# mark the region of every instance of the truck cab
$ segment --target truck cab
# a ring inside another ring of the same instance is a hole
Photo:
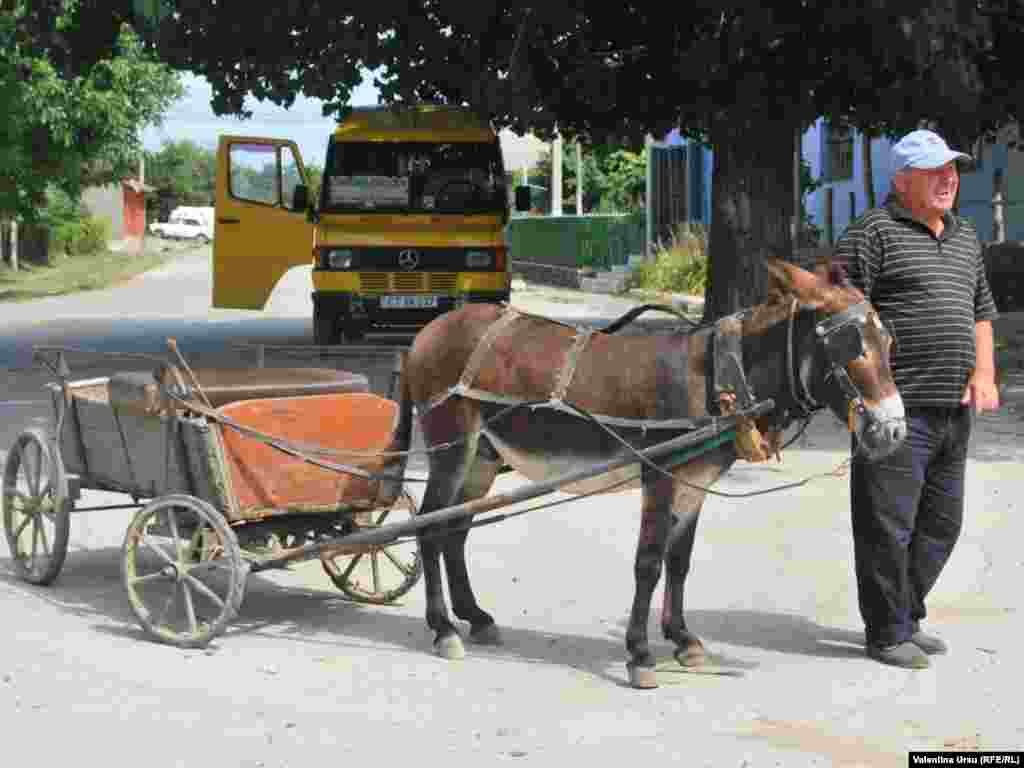
[[[309,199],[308,179],[296,144],[286,140],[222,136],[218,152],[213,302],[214,307],[262,308],[279,278],[294,265],[311,263],[314,342],[325,346],[359,339],[374,329],[417,330],[436,316],[469,302],[508,302],[511,282],[504,230],[509,218],[509,195],[498,136],[489,123],[467,109],[432,105],[352,109],[328,139],[323,176],[317,199]]]

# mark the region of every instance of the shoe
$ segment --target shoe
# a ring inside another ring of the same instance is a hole
[[[911,636],[909,641],[925,653],[930,655],[935,654],[944,654],[948,652],[948,647],[944,641],[936,636],[927,634],[921,631],[917,631]]]
[[[869,657],[886,664],[906,668],[920,669],[930,667],[930,662],[926,654],[914,643],[908,641],[898,644],[886,646],[867,645],[867,653]]]

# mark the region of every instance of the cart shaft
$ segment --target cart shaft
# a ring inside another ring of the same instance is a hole
[[[774,400],[767,399],[733,415],[719,417],[710,425],[678,437],[606,462],[571,471],[549,480],[530,484],[511,492],[486,496],[419,516],[409,520],[385,525],[374,529],[355,532],[330,542],[319,542],[292,549],[280,555],[264,560],[259,569],[272,568],[284,563],[311,559],[328,550],[342,549],[356,551],[362,548],[387,544],[428,527],[495,510],[555,492],[561,487],[600,475],[638,462],[637,454],[651,460],[665,457],[715,438],[723,432],[735,428],[740,417],[757,417],[774,409]]]

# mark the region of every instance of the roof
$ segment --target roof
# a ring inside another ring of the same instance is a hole
[[[489,122],[467,108],[444,105],[423,104],[412,106],[395,106],[354,108],[339,124],[333,136],[335,141],[427,141],[462,142],[495,141],[496,135]]]

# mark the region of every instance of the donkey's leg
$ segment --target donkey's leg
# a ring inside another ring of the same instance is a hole
[[[661,574],[666,537],[669,529],[673,484],[671,480],[645,465],[642,470],[642,515],[634,568],[635,582],[635,593],[626,636],[626,646],[630,656],[627,666],[631,685],[637,688],[656,688],[657,684],[654,671],[655,659],[649,648],[647,627],[652,596]]]
[[[451,533],[444,541],[443,552],[453,611],[458,618],[471,623],[469,639],[475,643],[495,645],[501,644],[501,636],[492,616],[479,607],[471,586],[465,555],[465,546],[469,531],[465,529]],[[462,491],[462,502],[482,497],[490,490],[501,464],[501,460],[485,436],[480,435],[476,448],[476,459],[467,474]]]
[[[675,657],[682,666],[698,666],[704,663],[706,656],[704,647],[700,639],[687,629],[683,612],[685,580],[688,574],[699,514],[703,502],[699,502],[694,506],[680,510],[680,517],[669,532],[666,550],[666,582],[664,590],[661,623],[663,636],[677,646]]]
[[[476,408],[468,401],[452,398],[422,415],[420,421],[426,445],[431,446],[451,442],[457,443],[442,450],[432,451],[429,456],[429,476],[419,514],[423,515],[456,504],[461,497],[476,442],[466,430],[467,423],[473,423],[472,413]],[[444,594],[440,558],[444,545],[446,525],[423,528],[418,537],[426,594],[426,620],[429,628],[435,632],[434,648],[438,655],[450,659],[461,659],[465,653],[461,637],[449,618]]]
[[[705,647],[697,635],[687,629],[684,614],[684,593],[685,581],[689,571],[699,516],[706,496],[705,491],[690,486],[708,487],[718,479],[728,466],[729,454],[716,454],[682,466],[675,471],[677,481],[674,495],[673,512],[674,523],[668,535],[665,550],[666,576],[661,623],[663,635],[676,645],[675,657],[682,666],[700,666],[706,659]]]

